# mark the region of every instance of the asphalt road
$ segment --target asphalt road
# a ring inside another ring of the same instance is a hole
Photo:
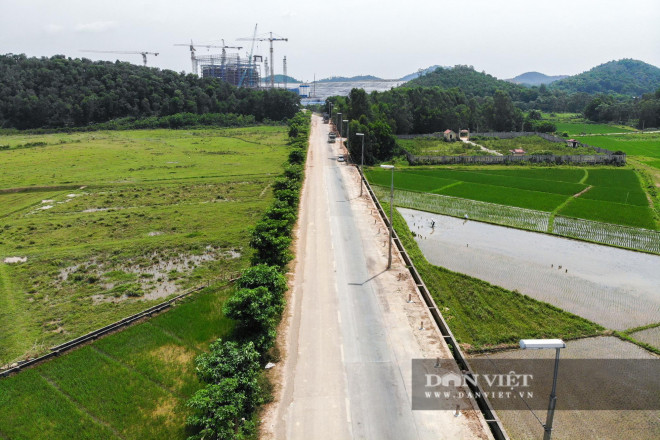
[[[287,340],[288,350],[283,388],[275,429],[275,438],[300,439],[390,439],[489,438],[478,412],[468,410],[464,417],[455,417],[448,411],[412,411],[410,396],[410,359],[428,354],[420,346],[430,339],[437,353],[448,353],[441,339],[423,332],[415,333],[422,307],[417,305],[406,312],[402,307],[391,311],[389,287],[394,294],[394,271],[385,272],[386,261],[381,238],[374,240],[376,219],[369,217],[366,198],[358,199],[359,186],[353,181],[346,164],[337,161],[340,145],[327,143],[328,125],[323,125],[319,117],[314,117],[305,188],[303,192],[293,302]],[[357,205],[362,206],[366,214],[358,219]]]

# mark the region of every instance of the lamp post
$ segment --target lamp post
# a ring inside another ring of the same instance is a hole
[[[393,172],[395,167],[392,165],[380,165],[382,168],[391,170],[391,180],[390,203],[390,207],[389,230],[389,241],[388,260],[388,264],[387,269],[391,269],[392,255],[393,228]]]
[[[565,348],[566,344],[561,339],[524,339],[519,342],[521,349],[555,349],[556,351],[552,389],[549,400],[549,405],[546,420],[544,427],[544,440],[551,440],[552,428],[555,408],[556,406],[556,388],[560,353],[560,349]]]
[[[339,127],[340,142],[341,144],[342,132],[342,114],[343,113],[339,112],[337,114],[337,120]]]
[[[356,136],[360,136],[362,141],[361,165],[360,168],[360,197],[362,196],[363,190],[363,183],[362,181],[363,177],[362,177],[364,161],[364,133],[356,133]]]
[[[349,142],[350,134],[350,128],[348,124],[349,121],[347,120],[343,120],[343,123],[346,124],[347,132],[346,138],[347,142],[347,150],[348,148],[350,153],[350,140]]]

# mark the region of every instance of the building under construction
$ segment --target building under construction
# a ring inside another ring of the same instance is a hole
[[[196,58],[202,77],[211,77],[220,79],[238,87],[255,88],[260,87],[261,80],[260,67],[256,62],[256,56],[252,61],[248,58],[241,59],[240,54],[228,54],[224,54],[200,56]]]

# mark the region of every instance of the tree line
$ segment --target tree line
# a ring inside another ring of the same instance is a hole
[[[223,114],[252,115],[257,122],[267,119],[277,121],[290,118],[299,110],[299,97],[294,93],[279,89],[267,90],[255,90],[235,87],[225,82],[212,78],[200,78],[194,75],[138,66],[125,62],[109,62],[67,58],[61,55],[37,58],[20,55],[0,55],[0,128],[15,128],[20,129],[39,128],[76,127],[128,117],[135,118],[157,118],[181,113],[200,114],[212,113]]]
[[[342,113],[342,119],[349,119],[350,151],[353,157],[361,157],[362,138],[355,133],[363,133],[365,146],[365,163],[369,164],[388,159],[397,154],[396,135],[416,133],[432,133],[450,129],[457,132],[461,129],[468,129],[473,132],[484,131],[530,131],[553,132],[556,128],[554,124],[541,120],[538,112],[525,115],[521,109],[516,106],[508,92],[499,89],[495,90],[493,96],[480,97],[474,96],[467,97],[460,88],[444,89],[440,87],[407,87],[403,86],[384,92],[373,92],[369,95],[362,89],[352,89],[347,97],[335,96],[328,99],[325,111],[330,111],[330,105],[333,105],[333,114]]]
[[[235,329],[230,339],[225,340],[219,339],[210,345],[209,351],[198,356],[195,360],[197,374],[204,387],[195,393],[187,403],[193,412],[187,420],[191,431],[190,440],[213,439],[242,439],[255,438],[258,425],[256,411],[260,405],[271,399],[268,382],[263,373],[263,367],[273,356],[269,350],[273,347],[276,335],[276,329],[285,306],[285,295],[288,285],[284,272],[291,258],[292,229],[296,222],[309,134],[310,120],[308,114],[299,112],[289,122],[290,151],[287,165],[282,176],[276,180],[273,186],[274,202],[252,231],[250,245],[254,251],[251,262],[253,266],[244,271],[236,283],[236,289],[223,306],[224,314],[235,321]]]

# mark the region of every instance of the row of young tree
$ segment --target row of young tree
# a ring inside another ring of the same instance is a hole
[[[195,360],[198,377],[206,385],[192,396],[187,405],[195,412],[188,418],[188,424],[194,432],[188,439],[210,440],[255,438],[257,425],[255,412],[259,406],[270,398],[268,388],[263,378],[263,365],[270,359],[269,352],[275,341],[277,325],[284,309],[287,280],[283,273],[292,256],[290,252],[292,230],[297,217],[309,132],[309,116],[300,112],[289,121],[289,131],[291,150],[283,176],[277,179],[273,187],[275,202],[253,229],[250,245],[254,250],[251,267],[245,271],[237,281],[235,291],[223,306],[224,314],[235,321],[235,330],[231,340],[218,340],[211,345],[208,353],[201,354]]]
[[[83,126],[125,117],[142,118],[167,116],[181,113],[204,114],[209,113],[251,115],[258,121],[266,119],[277,121],[292,117],[299,109],[299,97],[294,93],[280,89],[266,90],[254,90],[234,87],[227,83],[213,78],[199,78],[195,75],[138,66],[124,62],[94,62],[88,59],[71,59],[60,55],[49,58],[30,58],[24,55],[0,55],[0,128],[26,128]]]

